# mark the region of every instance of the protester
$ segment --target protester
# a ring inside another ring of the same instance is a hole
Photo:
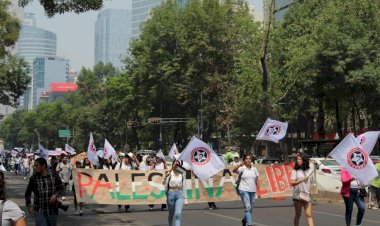
[[[15,173],[16,175],[21,172],[22,157],[19,155],[15,158]]]
[[[34,173],[34,167],[35,161],[34,156],[30,156],[29,159],[29,179]]]
[[[375,166],[379,174],[379,176],[374,179],[370,184],[369,191],[369,209],[376,209],[380,208],[380,163],[376,163]]]
[[[93,169],[93,167],[91,163],[88,158],[84,158],[83,163],[83,168],[88,169]]]
[[[76,195],[75,188],[74,184],[72,184],[72,190],[74,198],[74,206],[76,211],[76,215],[82,216],[83,214],[83,204],[81,201],[79,204],[79,210],[78,208],[78,204]],[[84,168],[84,163],[83,165],[80,161],[76,161],[75,166],[75,168]],[[70,179],[72,180],[73,175],[71,173],[71,177]]]
[[[0,205],[3,205],[2,215],[1,222],[0,222],[2,226],[26,226],[25,219],[25,214],[19,207],[19,206],[12,201],[8,200],[6,200],[5,185],[5,178],[3,172],[0,171]]]
[[[69,183],[70,178],[72,169],[67,157],[67,156],[62,155],[64,156],[61,156],[61,162],[57,164],[56,171],[61,179],[64,185],[65,189],[66,189]],[[62,198],[63,202],[66,198],[65,199],[65,193],[64,196]]]
[[[112,163],[110,159],[102,159],[101,163],[99,168],[105,170],[112,170]]]
[[[361,222],[364,216],[365,209],[365,205],[364,196],[360,195],[360,190],[363,186],[354,178],[351,175],[345,168],[341,168],[341,175],[342,187],[340,193],[343,197],[346,209],[345,212],[345,217],[346,225],[349,226],[351,225],[351,221],[353,209],[353,204],[355,201],[356,207],[357,205],[358,211],[356,221],[356,225],[359,226],[361,225]]]
[[[161,158],[161,157],[156,155],[155,157],[155,161],[154,170],[166,170],[168,168],[165,159]],[[164,210],[166,208],[166,204],[162,204],[161,206],[161,210]],[[152,209],[154,206],[155,205],[151,205]]]
[[[305,215],[307,222],[309,226],[314,226],[312,215],[311,192],[311,182],[313,179],[313,170],[314,169],[310,168],[309,160],[306,156],[302,154],[298,154],[296,158],[296,162],[294,168],[291,173],[291,184],[293,187],[293,201],[295,209],[294,226],[298,226],[303,207],[305,211]]]
[[[175,222],[175,226],[180,226],[182,218],[182,214],[183,204],[187,205],[187,189],[185,181],[185,175],[182,173],[185,173],[185,169],[183,167],[182,161],[174,161],[171,172],[169,172],[164,180],[164,184],[166,189],[167,199],[168,211],[169,209],[168,222],[169,226],[173,226],[173,219]]]
[[[64,192],[64,188],[63,184],[61,180],[58,176],[54,175],[48,171],[48,167],[47,162],[45,158],[38,158],[35,162],[35,168],[36,174],[31,177],[27,186],[26,192],[25,193],[26,205],[31,216],[35,216],[35,224],[39,226],[56,226],[57,222],[58,208],[62,206],[60,202],[58,202],[58,198],[62,196]],[[34,202],[32,208],[31,197],[32,192],[34,195]]]
[[[252,226],[253,222],[252,221],[252,210],[254,203],[257,190],[260,190],[259,185],[259,174],[256,168],[252,164],[252,160],[253,158],[251,154],[246,154],[243,158],[243,164],[236,166],[233,170],[234,173],[238,173],[240,179],[239,188],[239,192],[243,205],[245,209],[245,214],[242,220],[242,225],[245,226],[245,225]],[[258,193],[258,199],[260,196]]]
[[[135,170],[134,166],[132,164],[131,159],[128,155],[122,159],[122,162],[118,163],[115,169],[118,170]],[[130,205],[125,205],[124,207],[126,212],[130,209]],[[120,212],[121,208],[121,205],[118,205],[118,209]]]
[[[29,159],[26,155],[26,153],[23,157],[22,161],[23,171],[24,179],[26,179],[26,178],[29,173],[30,165],[29,167],[30,162],[29,164]]]
[[[235,153],[234,155],[233,153],[233,161],[229,164],[232,166],[240,166],[242,163],[239,157],[239,154]]]

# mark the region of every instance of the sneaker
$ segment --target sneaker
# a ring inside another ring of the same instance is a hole
[[[65,201],[66,199],[66,197],[64,195],[61,199],[63,200],[61,201]]]
[[[24,180],[26,180],[26,177],[24,177]]]
[[[81,209],[79,212],[79,216],[82,216],[83,215],[83,211]]]
[[[79,211],[77,209],[75,213],[77,215],[79,215]]]
[[[149,210],[152,211],[153,209],[153,207],[150,207]]]
[[[242,226],[246,226],[246,222],[243,218],[242,222]]]

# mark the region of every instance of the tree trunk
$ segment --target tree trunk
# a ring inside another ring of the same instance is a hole
[[[341,139],[343,138],[342,127],[340,116],[340,109],[338,100],[336,98],[335,103],[335,108],[336,124],[336,131]]]
[[[319,136],[320,139],[324,139],[325,137],[325,129],[324,125],[325,121],[325,115],[323,99],[320,96],[320,99],[318,101],[318,108],[319,108],[318,112],[317,125],[317,129]]]

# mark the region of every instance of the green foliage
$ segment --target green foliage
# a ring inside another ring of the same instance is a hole
[[[30,79],[28,75],[28,68],[26,63],[22,60],[13,55],[12,50],[19,36],[20,24],[17,18],[8,13],[7,10],[10,5],[10,1],[1,1],[0,4],[0,73],[0,104],[9,105],[15,106],[19,97],[23,94]]]
[[[39,0],[40,3],[43,7],[47,16],[52,17],[57,14],[62,14],[68,12],[73,12],[78,14],[81,13],[93,10],[98,10],[102,8],[104,0],[67,0],[63,1],[49,0]],[[33,2],[33,0],[20,0],[18,1],[20,6],[24,7]]]

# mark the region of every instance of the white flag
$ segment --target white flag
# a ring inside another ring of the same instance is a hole
[[[47,150],[40,144],[38,144],[39,150],[39,157],[46,158],[44,159],[48,160],[49,153],[48,150]]]
[[[98,162],[98,158],[96,149],[95,144],[92,133],[90,133],[90,138],[87,151],[87,158],[88,158],[90,162],[95,163],[97,164]]]
[[[352,176],[358,180],[361,184],[368,185],[374,178],[378,176],[378,173],[372,161],[369,157],[368,153],[361,147],[359,143],[352,134],[349,134],[338,144],[330,154],[330,156],[334,158],[340,165],[348,170]]]
[[[368,155],[370,155],[373,150],[374,146],[375,146],[380,134],[380,131],[370,131],[360,135],[356,138],[359,143],[363,148],[363,149],[367,151]]]
[[[160,149],[158,153],[157,152],[156,157],[158,157],[163,160],[165,160],[165,157],[161,149]]]
[[[278,143],[279,140],[285,137],[287,131],[288,125],[288,123],[286,122],[282,122],[270,119],[271,118],[268,118],[258,134],[256,139],[259,140],[264,140],[271,141],[277,143]]]
[[[207,144],[193,136],[193,137],[189,143],[183,151],[180,157],[180,159],[187,163],[191,166],[192,170],[196,176],[202,180],[205,180],[213,176],[225,168],[223,161],[217,155]]]
[[[71,155],[75,155],[76,153],[75,149],[73,148],[67,144],[65,144],[65,152]]]
[[[108,141],[109,140],[105,139],[104,148],[104,158],[106,159],[110,159],[108,158],[112,157],[111,159],[113,163],[117,162],[118,160],[118,158],[115,150],[112,146]]]
[[[178,148],[177,147],[175,143],[172,145],[172,146],[168,155],[171,159],[174,159],[174,156],[178,154],[179,154]]]

